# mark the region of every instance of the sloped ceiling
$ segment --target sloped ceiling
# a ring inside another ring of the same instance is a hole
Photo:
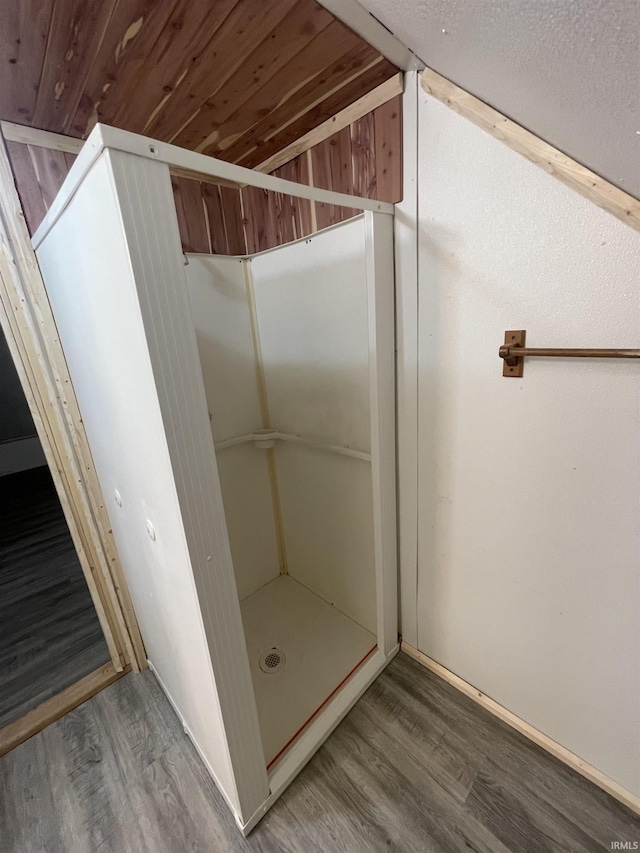
[[[389,78],[397,70],[373,48],[313,0],[7,0],[0,5],[0,119],[85,138],[97,120],[248,166],[255,166]]]
[[[631,194],[640,198],[640,2],[636,0],[359,0],[376,17],[430,67]]]

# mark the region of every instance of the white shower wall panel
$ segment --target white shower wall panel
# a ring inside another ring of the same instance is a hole
[[[262,355],[272,423],[282,431],[320,440],[329,444],[342,444],[366,452],[370,451],[370,422],[367,299],[363,216],[305,239],[253,257],[251,265]]]
[[[130,262],[107,154],[95,164],[56,223],[36,250],[76,393],[116,543],[148,656],[182,719],[186,722],[227,796],[235,798],[235,786],[212,667],[175,480],[134,274]]]
[[[256,366],[244,266],[248,262],[232,257],[190,254],[185,269],[189,296],[196,333],[207,399],[215,442],[252,432],[262,426],[256,378]]]
[[[189,296],[214,439],[218,443],[255,432],[263,424],[258,393],[256,356],[252,333],[250,300],[245,273],[249,261],[231,257],[190,254],[185,268]],[[220,448],[217,452],[218,467],[238,594],[243,599],[279,574],[280,568],[270,482],[266,455],[251,443]]]
[[[376,599],[371,468],[368,462],[290,443],[283,443],[278,446],[276,454],[287,558],[290,574],[369,631],[376,632]]]
[[[259,336],[272,424],[280,431],[328,446],[342,446],[368,453],[371,447],[369,387],[369,344],[364,217],[358,217],[305,239],[253,257],[251,262]],[[338,454],[333,451],[279,440],[275,449],[288,573],[370,631],[376,629],[372,478],[370,462]]]
[[[217,454],[218,467],[238,594],[242,600],[278,575],[280,570],[267,458],[265,452],[256,448],[253,443],[244,443],[221,450]]]

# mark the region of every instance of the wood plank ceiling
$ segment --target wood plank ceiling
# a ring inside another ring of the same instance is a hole
[[[314,0],[11,0],[0,4],[0,119],[85,138],[97,120],[250,167],[257,165],[392,76],[397,69]]]

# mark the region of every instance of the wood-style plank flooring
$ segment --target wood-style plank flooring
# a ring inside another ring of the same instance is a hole
[[[260,851],[272,853],[367,853],[371,851],[497,853],[573,853],[612,850],[612,842],[640,842],[640,818],[404,655],[400,655],[373,685],[247,840],[243,838],[150,671],[126,676],[0,760],[0,847],[4,853],[160,853]]]
[[[6,725],[110,660],[109,653],[48,468],[44,467],[0,478],[0,726]]]

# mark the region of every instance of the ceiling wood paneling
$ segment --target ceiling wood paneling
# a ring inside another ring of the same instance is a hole
[[[0,4],[0,118],[85,138],[97,120],[249,166],[255,166],[392,76],[397,69],[314,0],[16,0]]]

